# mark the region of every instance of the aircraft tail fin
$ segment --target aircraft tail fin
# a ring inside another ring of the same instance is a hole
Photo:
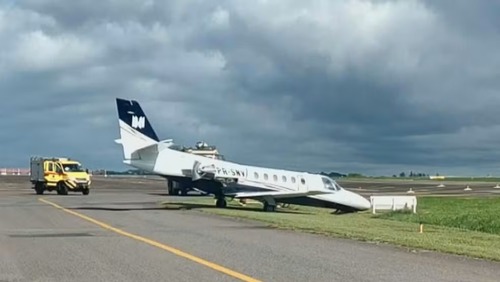
[[[120,135],[120,139],[116,140],[115,141],[123,146],[124,159],[131,159],[134,152],[142,148],[158,143],[159,140],[149,121],[138,102],[134,100],[128,100],[117,98],[116,99],[119,121]]]

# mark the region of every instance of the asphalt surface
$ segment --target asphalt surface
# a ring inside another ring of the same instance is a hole
[[[47,193],[41,197],[34,193],[26,177],[16,176],[0,176],[0,281],[240,281],[220,269],[227,269],[237,272],[234,276],[245,275],[263,281],[485,281],[500,281],[500,263],[492,262],[430,252],[418,252],[386,245],[378,245],[342,239],[334,239],[316,235],[271,229],[254,222],[223,218],[193,210],[165,210],[160,207],[159,202],[168,198],[165,194],[165,183],[156,180],[95,178],[90,195],[86,196],[75,193],[65,196],[59,196],[54,192]],[[67,209],[62,210],[38,199],[42,198]],[[193,261],[200,258],[211,264]],[[137,238],[130,235],[142,236]]]

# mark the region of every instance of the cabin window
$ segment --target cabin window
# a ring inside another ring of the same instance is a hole
[[[259,174],[256,172],[254,172],[254,178],[257,179],[259,178]]]
[[[297,182],[296,181],[295,177],[291,177],[291,182],[293,183]]]
[[[48,171],[52,171],[50,172],[54,171],[53,167],[53,163],[49,163],[48,167]]]
[[[301,182],[304,186],[305,184],[305,179],[303,178],[301,178]]]
[[[278,179],[277,175],[273,175],[273,180],[276,182]]]
[[[286,176],[282,176],[282,181],[284,182],[288,181],[287,180]]]
[[[264,179],[267,180],[268,180],[268,176],[266,172],[264,175]]]

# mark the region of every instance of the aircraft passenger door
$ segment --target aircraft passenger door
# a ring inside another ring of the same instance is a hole
[[[307,180],[304,175],[297,175],[297,179],[296,179],[299,191],[307,191],[308,189],[308,185]]]

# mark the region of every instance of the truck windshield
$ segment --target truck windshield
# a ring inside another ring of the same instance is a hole
[[[80,166],[82,165],[76,164],[63,164],[64,171],[67,172],[84,172],[84,169]]]

